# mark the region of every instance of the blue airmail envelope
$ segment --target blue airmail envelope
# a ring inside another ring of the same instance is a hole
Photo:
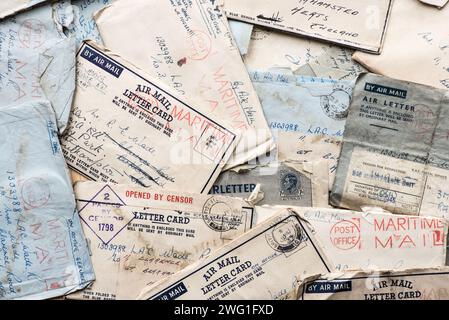
[[[83,288],[95,279],[85,239],[80,224],[68,171],[58,140],[55,116],[49,103],[43,101],[0,109],[0,151],[2,155],[0,159],[0,299],[44,299],[56,297]]]
[[[270,128],[275,133],[280,131],[287,132],[299,132],[310,135],[342,136],[343,134],[354,83],[347,81],[338,81],[329,79],[292,75],[268,71],[252,71],[250,75],[261,103]]]
[[[45,2],[47,0],[2,0],[0,6],[0,18],[4,18],[14,14],[20,11],[25,10],[34,6],[41,3]]]
[[[0,109],[14,104],[18,105],[36,101],[49,100],[56,115],[57,126],[60,132],[64,131],[68,121],[72,99],[75,87],[75,38],[66,36],[63,30],[73,19],[73,11],[70,3],[66,2],[50,3],[37,6],[31,10],[22,12],[12,17],[0,21]],[[12,3],[13,1],[1,1],[0,8],[0,18],[6,2]],[[28,1],[14,1],[24,4]]]

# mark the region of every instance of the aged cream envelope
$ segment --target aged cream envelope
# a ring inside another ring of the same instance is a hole
[[[230,168],[248,161],[274,148],[274,144],[256,93],[254,90],[231,33],[225,16],[218,6],[209,1],[196,2],[175,2],[151,0],[119,0],[98,13],[95,18],[104,42],[107,47],[129,59],[138,66],[173,87],[178,92],[198,102],[197,106],[201,112],[228,121],[234,129],[242,131],[243,137],[225,168]],[[178,118],[184,117],[181,109]]]
[[[318,161],[303,163],[294,163],[290,162],[276,163],[272,163],[268,165],[245,169],[235,170],[229,170],[220,174],[218,178],[214,183],[209,193],[227,195],[244,198],[248,199],[259,184],[263,195],[263,199],[257,202],[258,205],[268,204],[277,205],[288,205],[312,207],[328,207],[328,184],[329,178],[327,170],[328,164],[327,160],[317,159]]]
[[[268,70],[272,68],[286,68],[292,71],[296,70],[300,67],[314,60],[321,55],[325,53],[327,49],[333,46],[329,44],[315,41],[309,39],[296,37],[289,34],[277,32],[270,30],[254,26],[248,51],[244,58],[245,64],[249,70]]]
[[[443,7],[447,4],[448,0],[418,0],[421,1],[423,3],[431,5],[436,6],[441,9]]]
[[[314,60],[308,63],[308,64],[313,73],[312,75],[316,77],[328,78],[336,80],[354,81],[360,74],[367,71],[364,67],[352,59],[353,50],[351,50],[339,47],[331,47],[324,53],[319,56]],[[296,73],[300,73],[299,69]]]
[[[434,267],[440,267],[445,265],[446,257],[446,243],[448,224],[445,219],[430,217],[419,217],[381,213],[373,211],[361,212],[333,209],[304,208],[303,210],[296,209],[313,227],[316,237],[321,243],[326,254],[336,267],[337,270],[356,269],[396,269]]]
[[[195,264],[190,266],[169,278],[143,290],[140,299],[166,300],[180,299],[199,300],[245,299],[268,300],[284,298],[297,284],[299,274],[307,274],[326,273],[333,268],[321,250],[319,245],[302,219],[293,211],[283,209],[275,217],[249,231],[229,244],[211,254],[208,258],[202,260]]]
[[[64,34],[63,29],[71,21],[64,21],[55,13],[62,9],[63,5],[57,4],[45,4],[24,12],[0,22],[0,69],[0,93],[1,107],[16,104],[45,100],[49,100],[56,114],[57,124],[60,134],[65,130],[69,116],[75,84],[75,41]],[[71,6],[64,5],[64,12],[71,12]]]
[[[42,100],[8,107],[3,106],[0,110],[0,169],[0,299],[46,299],[56,297],[82,289],[94,280],[94,274],[81,224],[76,209],[73,192],[67,169],[58,139],[55,114],[49,102]]]
[[[448,224],[445,219],[433,217],[417,217],[379,212],[373,209],[369,209],[364,212],[359,212],[337,209],[290,207],[296,212],[307,222],[314,235],[320,243],[324,252],[336,269],[341,271],[359,269],[365,270],[376,269],[400,269],[420,267],[440,267],[445,265],[446,259],[446,243]],[[254,225],[259,224],[274,215],[284,206],[255,206]]]
[[[204,195],[139,188],[131,185],[114,185],[92,182],[80,182],[75,185],[75,191],[78,208],[91,253],[93,266],[97,276],[96,280],[90,288],[67,297],[73,299],[88,299],[92,300],[103,299],[135,299],[144,287],[171,275],[223,245],[250,229],[253,209],[240,199],[220,196]]]
[[[449,217],[449,201],[448,142],[449,96],[448,91],[371,74],[365,74],[358,79],[349,111],[340,158],[331,197],[331,205],[358,210],[361,206],[368,205],[381,207],[391,212],[416,215],[427,215],[445,217]]]
[[[343,273],[334,273],[311,276],[302,280],[298,289],[296,295],[299,300],[449,300],[449,289],[446,287],[449,280],[449,267],[437,268],[398,270],[366,271],[350,271]]]
[[[62,138],[62,143],[66,159],[70,167],[92,180],[113,183],[133,183],[140,186],[161,188],[173,190],[183,190],[187,188],[193,192],[207,193],[233,151],[238,138],[236,134],[225,126],[198,111],[196,106],[177,98],[177,94],[170,88],[161,84],[119,57],[89,42],[82,45],[77,58],[77,89],[68,130]]]
[[[47,0],[2,0],[0,4],[0,18],[4,18],[14,14],[20,11],[33,7],[33,6],[46,1]]]
[[[349,49],[293,36],[288,34],[276,32],[265,29],[254,27],[248,52],[244,57],[245,64],[249,70],[280,70],[289,71],[299,75],[307,75],[316,77],[350,81],[356,78],[359,74],[365,70],[362,66],[351,58],[354,50]],[[271,49],[276,47],[276,51]]]
[[[274,29],[327,41],[346,46],[360,49],[373,53],[380,53],[387,26],[392,0],[366,0],[362,2],[357,0],[334,0],[330,1],[302,0],[285,0],[281,1],[263,0],[224,0],[224,7],[228,17],[234,19]]]
[[[395,0],[392,9],[392,17],[388,29],[382,54],[378,56],[357,52],[352,57],[373,72],[398,79],[420,83],[444,89],[449,89],[449,34],[445,32],[449,15],[449,6],[439,10],[415,0]]]
[[[341,150],[342,141],[341,137],[334,137],[319,135],[307,135],[297,132],[286,132],[280,131],[277,135],[277,141],[278,161],[282,162],[286,161],[299,163],[314,162],[321,160],[325,160],[328,162],[329,172],[329,190],[332,189],[338,162]],[[315,204],[313,207],[317,207]]]

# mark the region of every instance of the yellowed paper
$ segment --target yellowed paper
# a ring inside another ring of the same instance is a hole
[[[296,287],[299,274],[305,274],[326,273],[333,268],[321,250],[318,243],[305,223],[295,212],[283,209],[274,218],[258,226],[224,247],[214,252],[211,256],[159,283],[142,291],[140,299],[166,300],[179,299],[203,300],[218,299],[248,299],[267,300],[280,299]]]
[[[448,0],[418,0],[421,1],[423,3],[435,6],[441,9],[443,7],[447,4]]]
[[[357,0],[334,0],[330,1],[296,0],[273,1],[269,0],[225,0],[224,7],[229,18],[243,21],[261,26],[327,41],[375,53],[380,53],[387,25],[392,0],[366,0],[362,2]]]
[[[77,59],[77,87],[68,130],[62,138],[62,145],[67,162],[70,167],[91,180],[114,183],[133,183],[139,186],[177,190],[183,190],[187,188],[192,192],[207,192],[233,152],[238,136],[225,125],[221,124],[197,110],[195,105],[176,96],[172,89],[147,75],[121,58],[91,43],[85,43],[80,49]],[[179,112],[186,114],[182,119],[171,115]]]
[[[244,58],[245,64],[249,70],[268,70],[272,68],[285,68],[289,71],[294,71],[306,64],[313,61],[319,56],[325,53],[327,49],[332,47],[332,45],[315,41],[308,39],[296,37],[292,35],[278,32],[255,26],[252,35],[248,51]]]
[[[445,7],[439,11],[432,7],[415,0],[395,0],[392,9],[391,19],[386,36],[384,47],[381,55],[377,56],[360,52],[356,52],[353,57],[357,61],[373,72],[403,80],[415,82],[445,89],[449,89],[449,34],[445,32],[449,18],[449,7]]]
[[[69,296],[72,299],[107,300],[114,299],[135,299],[143,288],[169,276],[210,253],[251,228],[252,210],[242,199],[226,197],[154,190],[126,185],[113,185],[91,182],[82,182],[75,185],[77,205],[91,253],[91,257],[97,280],[87,289]]]
[[[120,0],[96,14],[96,21],[105,45],[128,58],[141,68],[173,87],[179,94],[184,95],[198,102],[198,107],[204,113],[229,122],[234,130],[242,131],[243,137],[225,168],[230,168],[248,161],[274,148],[274,144],[259,101],[229,29],[228,23],[224,15],[217,6],[210,2],[175,2],[151,0]],[[170,114],[178,120],[186,119],[185,110]]]
[[[335,273],[311,276],[302,280],[296,295],[298,299],[303,300],[449,300],[449,291],[446,284],[449,280],[449,267],[442,268],[415,269],[399,270],[365,271],[352,271],[344,273]]]
[[[370,209],[364,212],[360,212],[337,209],[290,207],[308,222],[313,233],[321,244],[323,250],[336,269],[341,271],[359,269],[367,270],[400,269],[419,267],[440,267],[445,265],[448,223],[442,218],[395,215]],[[258,224],[274,215],[280,210],[281,206],[255,206],[254,225]]]

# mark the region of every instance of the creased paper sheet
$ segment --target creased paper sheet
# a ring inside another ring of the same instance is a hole
[[[447,169],[449,138],[448,124],[449,114],[447,106],[449,102],[448,91],[371,74],[365,74],[358,79],[349,111],[337,173],[331,196],[331,205],[358,210],[363,205],[379,206],[391,212],[418,215],[427,215],[445,217],[449,217],[449,189],[448,185],[449,173]]]
[[[377,269],[400,269],[418,267],[440,267],[445,265],[448,224],[445,219],[432,217],[417,217],[378,212],[373,209],[364,212],[360,212],[337,209],[290,207],[308,222],[314,235],[320,243],[324,252],[336,269],[341,271],[359,269],[368,270]],[[258,224],[276,214],[283,206],[255,206],[254,225]]]
[[[447,4],[448,0],[418,0],[421,1],[423,3],[435,6],[441,9],[443,7]]]
[[[312,37],[316,39],[327,41],[354,48],[358,48],[373,53],[380,53],[387,26],[392,0],[344,0],[321,1],[309,0],[285,0],[281,1],[263,0],[224,0],[224,6],[227,16],[232,19],[239,20],[258,25],[303,36]]]
[[[198,102],[198,107],[203,112],[229,122],[235,130],[242,130],[243,136],[226,168],[230,168],[248,161],[272,149],[274,144],[257,96],[254,90],[238,50],[231,35],[226,18],[219,8],[211,2],[175,2],[151,0],[120,0],[96,14],[96,21],[105,45],[130,60],[138,66],[173,87],[177,92]],[[186,117],[183,111],[173,115],[179,119]]]
[[[248,52],[244,57],[245,64],[249,70],[263,70],[291,72],[298,75],[306,75],[321,78],[350,81],[354,80],[359,74],[365,70],[360,64],[352,60],[353,50],[328,44],[297,37],[288,34],[276,32],[261,28],[254,27]]]
[[[243,200],[235,198],[146,189],[128,185],[113,185],[91,182],[76,183],[75,192],[79,212],[92,256],[92,263],[97,275],[96,280],[88,289],[70,295],[69,299],[112,300],[135,299],[143,288],[167,277],[212,252],[250,229],[252,220],[252,209]]]
[[[281,299],[296,286],[299,274],[307,274],[326,273],[333,268],[324,255],[318,243],[311,233],[304,221],[294,212],[282,209],[275,217],[251,230],[222,248],[212,253],[209,257],[158,283],[142,292],[140,299],[166,300],[185,299],[195,300],[228,299],[247,299],[266,300]]]
[[[303,279],[296,295],[299,300],[449,300],[449,291],[446,284],[449,280],[449,268],[444,268],[413,269],[403,270],[361,271],[352,271],[344,273],[335,273],[311,276]]]
[[[285,68],[294,71],[300,67],[312,61],[322,54],[324,54],[328,48],[332,48],[332,45],[315,41],[309,39],[296,37],[288,34],[266,29],[256,26],[254,26],[249,47],[248,52],[243,58],[246,66],[250,70],[268,70],[272,68]]]
[[[392,9],[392,15],[382,54],[377,56],[356,52],[352,58],[367,67],[370,71],[398,79],[420,83],[449,90],[449,35],[446,31],[449,18],[449,7],[447,6],[440,10],[434,8],[416,1],[402,0],[395,0]]]
[[[2,0],[0,4],[0,19],[7,17],[21,11],[32,7],[40,3],[47,1],[48,0]]]
[[[352,96],[353,83],[345,81],[336,81],[329,79],[316,78],[282,74],[277,72],[262,71],[252,71],[250,74],[264,110],[270,129],[274,131],[299,132],[310,135],[317,135],[342,136],[343,134],[350,101]]]
[[[314,162],[322,160],[327,161],[329,169],[329,190],[331,190],[334,182],[336,171],[341,150],[342,141],[342,137],[335,137],[315,135],[307,135],[297,132],[287,132],[279,131],[277,139],[278,160],[281,162],[289,161],[287,162],[301,163]],[[315,205],[309,205],[312,207],[319,207]]]
[[[247,54],[251,39],[251,37],[253,29],[253,25],[239,21],[232,20],[228,20],[229,24],[230,30],[235,40],[236,44],[239,49],[241,55],[243,56]]]
[[[316,159],[318,161],[300,164],[288,162],[280,163],[273,163],[269,165],[256,167],[251,169],[243,169],[237,172],[233,170],[229,170],[221,174],[215,182],[209,193],[227,195],[244,198],[248,198],[259,183],[260,191],[264,193],[264,198],[257,202],[258,205],[268,204],[304,206],[313,207],[328,207],[328,184],[329,178],[327,169],[329,165],[327,161],[323,159]]]
[[[62,31],[66,21],[61,21],[55,13],[58,9],[58,5],[47,4],[19,14],[11,18],[0,21],[0,74],[0,98],[2,106],[37,101],[44,99],[50,101],[56,114],[59,133],[63,132],[67,124],[71,105],[75,80],[75,44],[73,39],[66,37]],[[64,9],[70,11],[70,6]]]
[[[103,43],[95,22],[93,16],[95,12],[102,9],[113,2],[115,0],[92,0],[88,1],[82,0],[60,0],[60,2],[66,2],[71,3],[73,10],[73,16],[72,23],[68,27],[68,32],[74,35],[77,43],[77,47],[81,46],[84,40],[92,40],[101,45],[103,45]]]
[[[113,183],[133,183],[140,186],[161,188],[173,190],[188,190],[199,193],[208,192],[213,183],[233,151],[239,137],[227,127],[199,112],[195,106],[178,98],[172,89],[155,80],[119,57],[89,42],[82,46],[77,57],[77,89],[67,132],[62,138],[63,149],[69,166],[92,180]],[[183,113],[182,117],[172,116]]]
[[[0,151],[2,155],[0,159],[0,266],[0,299],[48,299],[81,289],[94,280],[94,275],[87,247],[76,208],[67,168],[59,144],[55,117],[49,102],[39,101],[0,109]]]

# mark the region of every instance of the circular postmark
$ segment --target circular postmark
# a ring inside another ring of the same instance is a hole
[[[409,128],[417,135],[423,135],[433,133],[435,126],[436,115],[429,106],[422,104],[416,104],[414,107],[414,113],[413,120],[408,123]]]
[[[332,244],[337,248],[343,250],[349,250],[355,247],[359,244],[360,240],[360,230],[356,223],[347,220],[343,220],[338,222],[333,225],[330,231],[330,239]]]
[[[45,26],[40,20],[36,19],[26,19],[21,25],[19,31],[19,40],[23,47],[26,48],[35,49],[41,47],[45,43],[46,33],[47,31]]]
[[[286,253],[293,251],[298,248],[301,244],[306,238],[304,233],[299,224],[293,220],[287,220],[277,225],[265,234],[266,240],[270,247],[279,252]]]
[[[327,116],[332,119],[337,120],[344,120],[347,118],[349,111],[349,106],[351,101],[352,95],[352,91],[350,87],[340,84],[335,84],[332,93],[328,95],[321,96],[320,101],[322,109]]]
[[[24,203],[30,208],[38,208],[42,207],[46,205],[50,199],[50,187],[48,183],[45,179],[37,177],[33,177],[24,181],[21,188],[21,195]]]
[[[194,30],[192,35],[187,39],[187,46],[189,51],[188,57],[193,60],[203,60],[207,58],[211,52],[212,44],[210,36],[206,33],[198,30]]]
[[[204,204],[202,212],[202,216],[203,220],[208,227],[215,231],[220,232],[226,232],[234,228],[237,224],[241,223],[241,215],[240,217],[233,214],[232,209],[228,204],[224,202],[219,200],[215,197],[211,197]]]

